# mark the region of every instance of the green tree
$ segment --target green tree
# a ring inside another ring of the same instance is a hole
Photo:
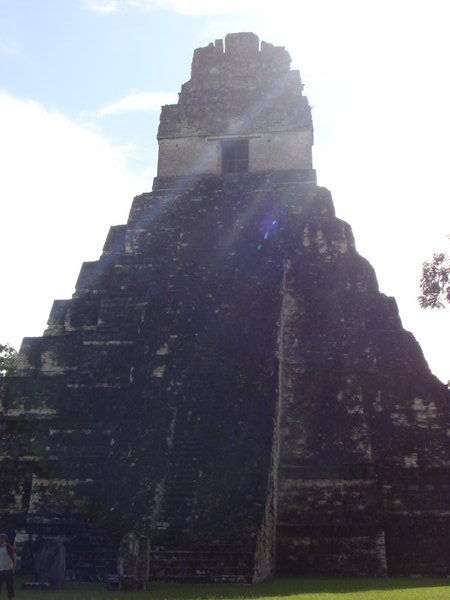
[[[420,282],[420,289],[422,293],[418,298],[421,308],[443,308],[450,303],[450,259],[448,255],[444,253],[434,253],[431,261],[424,262],[422,269],[422,274]]]
[[[8,376],[14,374],[16,368],[17,362],[17,352],[13,347],[8,344],[4,345],[0,344],[0,376]]]

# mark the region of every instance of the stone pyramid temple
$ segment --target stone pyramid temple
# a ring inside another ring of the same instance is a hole
[[[402,328],[395,300],[379,292],[374,269],[356,250],[350,226],[336,217],[329,190],[318,186],[312,164],[313,126],[299,71],[291,70],[289,53],[248,33],[236,33],[194,52],[191,79],[182,86],[178,104],[163,106],[158,134],[160,162],[152,191],[134,198],[127,224],[111,226],[100,260],[83,263],[72,299],[55,301],[43,337],[23,339],[18,374],[1,380],[0,445],[0,528],[15,538],[24,570],[31,564],[35,544],[42,539],[57,539],[65,545],[68,577],[99,580],[114,572],[118,543],[125,533],[134,532],[149,539],[148,577],[162,580],[255,582],[272,574],[443,575],[449,572],[448,390],[431,372],[413,335]]]

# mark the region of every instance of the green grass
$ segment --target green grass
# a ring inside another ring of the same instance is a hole
[[[247,585],[172,584],[158,583],[151,584],[147,592],[127,592],[107,591],[103,584],[68,583],[62,591],[30,591],[20,590],[20,580],[17,581],[17,600],[185,600],[239,600],[243,599],[266,600],[450,600],[450,580],[423,578],[418,579],[400,578],[373,579],[365,578],[275,578],[253,586]]]

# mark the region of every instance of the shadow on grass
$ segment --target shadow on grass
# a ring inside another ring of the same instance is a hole
[[[47,600],[47,598],[57,600],[206,600],[238,600],[248,598],[311,598],[318,595],[332,599],[333,595],[376,592],[380,595],[367,597],[394,598],[391,594],[397,592],[401,598],[406,598],[407,589],[419,593],[423,588],[423,600],[436,597],[426,592],[427,588],[431,592],[433,588],[441,588],[442,594],[446,592],[445,588],[450,585],[450,581],[445,579],[421,578],[322,578],[303,577],[283,578],[278,577],[255,585],[234,585],[156,583],[150,584],[147,592],[108,592],[103,584],[68,583],[63,590],[53,591],[20,591],[20,597],[24,600]],[[450,586],[447,596],[440,595],[435,598],[450,597]]]

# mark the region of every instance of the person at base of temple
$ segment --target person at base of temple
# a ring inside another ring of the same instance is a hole
[[[14,590],[14,578],[13,578],[16,565],[16,552],[14,547],[8,543],[8,538],[6,534],[0,534],[0,594],[4,581],[6,584],[8,599],[10,600],[15,597]]]

